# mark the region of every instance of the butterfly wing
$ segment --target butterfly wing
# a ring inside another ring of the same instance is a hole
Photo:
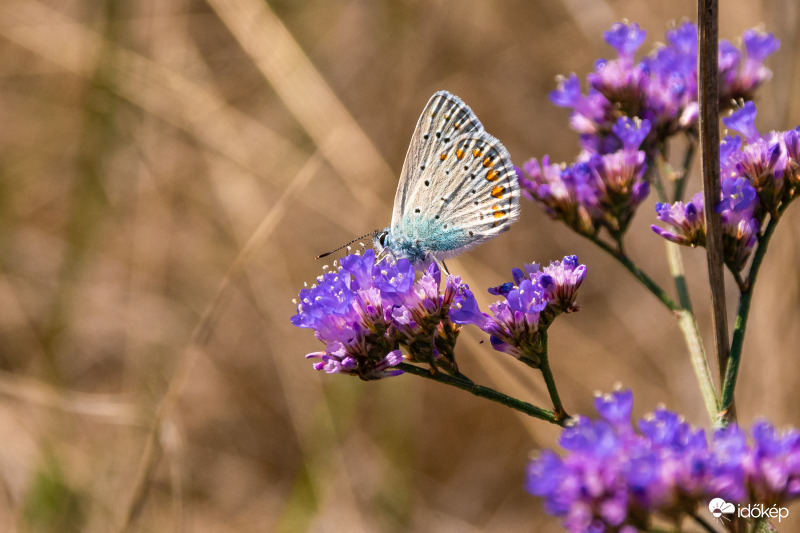
[[[453,144],[455,138],[465,133],[483,130],[483,126],[469,107],[458,97],[446,91],[439,91],[432,96],[421,113],[410,142],[400,177],[394,203],[391,226],[394,231],[400,223],[401,216],[405,211],[408,200],[418,193],[422,176],[429,167],[429,162],[433,161],[438,154]]]
[[[446,258],[487,240],[507,229],[518,217],[519,187],[515,170],[508,152],[500,142],[485,131],[475,115],[459,98],[445,92],[435,94],[420,118],[406,160],[397,193],[391,229],[395,238],[419,244],[427,252],[439,258]]]

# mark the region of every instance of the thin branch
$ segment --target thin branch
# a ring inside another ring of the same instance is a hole
[[[687,135],[689,144],[684,157],[681,176],[676,180],[675,187],[673,194],[673,203],[682,200],[685,188],[688,181],[689,171],[695,157],[698,145],[697,140],[692,135]]]
[[[466,391],[474,395],[488,399],[516,410],[535,418],[549,422],[563,427],[568,419],[559,419],[555,413],[509,396],[490,388],[472,383],[440,372],[432,373],[427,369],[403,362],[396,367],[410,374],[453,386]]]
[[[680,309],[676,311],[679,326],[683,334],[695,375],[702,394],[707,412],[712,422],[717,419],[719,408],[719,399],[695,316],[693,312],[691,300],[686,280],[684,264],[681,250],[678,244],[667,241],[665,243],[669,269],[677,291],[680,304]],[[684,157],[683,175],[676,185],[675,198],[679,198],[682,194],[678,187],[684,185],[696,148],[696,143],[692,142]],[[652,171],[651,179],[660,201],[665,203],[667,195],[658,170],[661,165],[657,164],[651,164]],[[667,156],[665,147],[662,147],[660,162],[666,161]]]
[[[559,421],[568,419],[569,417],[562,404],[556,385],[555,380],[549,365],[547,330],[541,330],[540,332],[542,347],[542,351],[539,355],[540,359],[540,368],[548,390],[554,409],[555,416]]]
[[[771,218],[759,240],[745,284],[746,289],[741,293],[735,323],[729,358],[722,384],[722,391],[720,409],[718,416],[718,423],[724,424],[732,420],[730,415],[734,401],[734,393],[742,354],[742,350],[753,292],[759,271],[767,251],[768,245],[777,225],[779,218]]]
[[[609,254],[621,264],[668,308],[672,311],[678,311],[680,308],[662,288],[637,266],[629,257],[619,250],[606,243],[596,236],[587,236],[587,238]]]

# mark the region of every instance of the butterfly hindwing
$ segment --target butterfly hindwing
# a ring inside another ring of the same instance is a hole
[[[395,198],[392,219],[392,227],[396,226],[399,222],[408,200],[416,195],[423,184],[420,177],[437,154],[451,146],[456,137],[472,131],[482,131],[483,127],[475,114],[461,99],[447,91],[439,91],[432,96],[421,113],[411,139],[401,174]]]
[[[396,194],[391,226],[377,235],[375,245],[380,250],[385,249],[397,258],[408,258],[414,264],[453,256],[506,230],[518,218],[520,192],[516,172],[508,152],[496,138],[487,133],[474,113],[457,97],[445,91],[439,91],[431,98],[420,116],[407,153]]]
[[[453,255],[482,242],[505,230],[517,219],[519,210],[519,189],[516,173],[507,151],[498,140],[484,131],[474,131],[458,137],[449,146],[437,153],[426,169],[418,177],[421,186],[414,189],[415,193],[409,197],[396,232],[412,241],[422,241],[428,251],[440,257]]]

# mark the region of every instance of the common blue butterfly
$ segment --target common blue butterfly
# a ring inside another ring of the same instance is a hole
[[[405,258],[417,265],[452,257],[507,230],[518,217],[520,191],[516,173],[508,152],[498,139],[487,133],[475,114],[461,99],[447,91],[439,91],[430,98],[418,121],[407,152],[395,197],[391,225],[375,234],[373,246],[378,253],[387,253],[398,259]]]

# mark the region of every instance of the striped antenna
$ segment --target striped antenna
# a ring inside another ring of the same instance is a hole
[[[335,249],[317,256],[315,259],[319,259],[330,255],[340,250],[345,248],[358,241],[367,237],[373,237],[378,234],[382,230],[374,230],[376,231],[361,236]]]

